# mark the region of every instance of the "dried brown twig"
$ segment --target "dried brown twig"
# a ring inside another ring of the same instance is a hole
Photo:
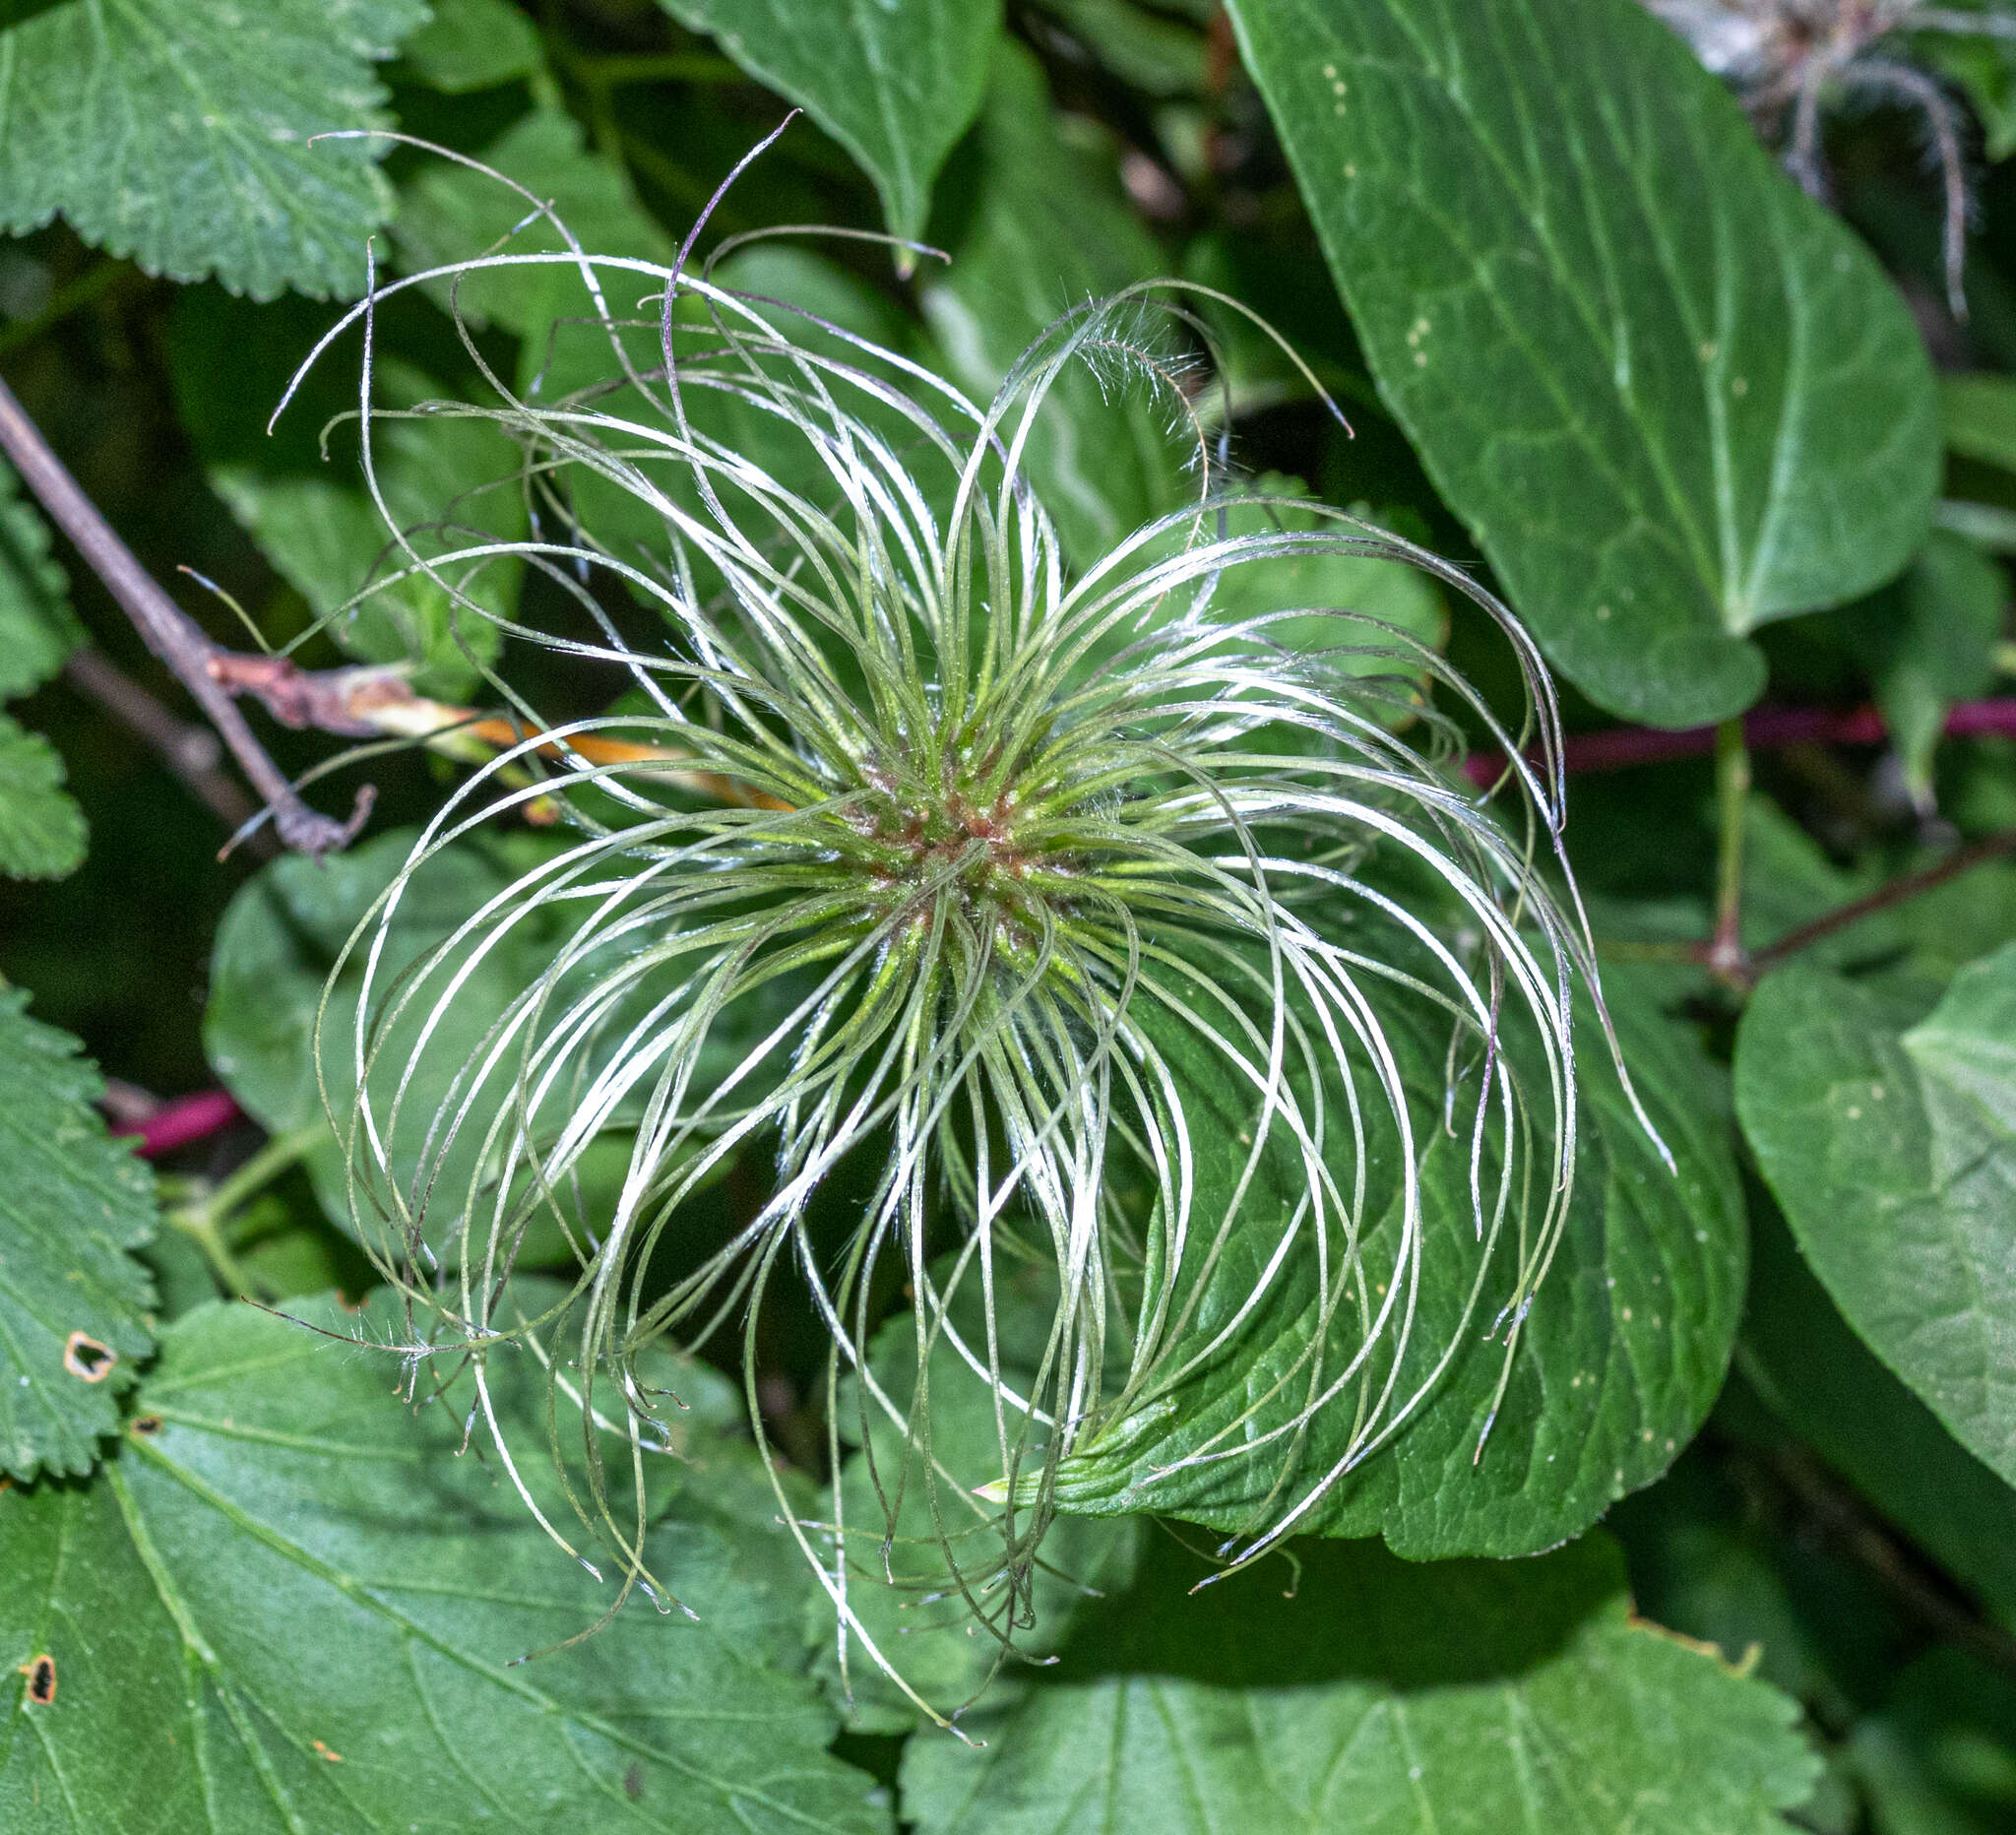
[[[1783,141],[1786,167],[1809,194],[1825,203],[1829,188],[1821,141],[1821,105],[1828,96],[1885,95],[1919,114],[1925,126],[1944,191],[1942,249],[1948,305],[1956,321],[1968,317],[1963,283],[1968,213],[1968,191],[1959,113],[1941,82],[1907,59],[1911,32],[2016,38],[2016,21],[1993,13],[1928,6],[1922,0],[1643,0],[1648,9],[1687,39],[1706,68],[1733,83],[1762,134]]]
[[[251,691],[282,723],[354,734],[376,729],[345,719],[346,701],[363,670],[342,670],[315,677],[284,659],[241,657],[217,645],[148,573],[57,457],[12,392],[0,381],[0,447],[47,513],[124,609],[147,645],[187,688],[267,805],[282,845],[316,856],[347,847],[367,818],[375,793],[373,786],[359,787],[348,821],[338,821],[309,807],[259,742],[233,697]]]
[[[259,812],[253,802],[221,767],[222,745],[213,729],[178,718],[96,650],[86,648],[73,653],[63,666],[63,679],[73,688],[108,711],[147,742],[169,771],[232,832],[247,826]],[[262,828],[251,834],[247,844],[260,854],[278,852],[269,834]]]
[[[271,811],[281,844],[316,856],[347,847],[367,817],[376,793],[369,784],[359,789],[349,820],[341,823],[310,808],[261,746],[234,701],[249,694],[282,726],[356,738],[406,738],[457,756],[481,757],[532,741],[535,756],[589,765],[662,763],[664,776],[712,799],[771,807],[774,799],[713,773],[682,770],[675,751],[586,734],[548,740],[540,730],[415,695],[398,668],[363,666],[309,671],[284,656],[234,652],[216,643],[162,591],[73,478],[4,382],[0,382],[0,446],[46,510],[112,594],[149,646],[193,695]],[[215,739],[171,715],[100,658],[83,652],[69,666],[72,683],[106,705],[143,734],[193,791],[245,837],[259,818],[218,767]]]

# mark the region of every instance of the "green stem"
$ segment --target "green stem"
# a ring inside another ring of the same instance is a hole
[[[329,1132],[325,1123],[317,1122],[273,1138],[213,1191],[206,1206],[220,1222],[302,1158]]]
[[[584,79],[609,88],[648,83],[685,83],[711,85],[725,85],[746,81],[741,71],[726,58],[705,53],[666,53],[662,54],[616,54],[597,56],[571,55],[571,70]]]
[[[682,166],[639,135],[623,129],[619,134],[621,157],[633,170],[646,179],[681,209],[694,211],[708,202],[707,187],[698,181]]]
[[[254,1287],[237,1258],[227,1226],[233,1214],[257,1193],[300,1160],[328,1131],[320,1122],[273,1138],[224,1180],[194,1201],[165,1211],[168,1223],[196,1243],[222,1289],[240,1297],[250,1297]]]
[[[193,1241],[203,1255],[219,1287],[226,1294],[239,1298],[251,1297],[254,1291],[252,1284],[206,1206],[198,1206],[186,1211],[167,1211],[164,1216],[170,1225]]]
[[[1719,843],[1715,924],[1707,956],[1710,971],[1728,980],[1741,981],[1746,964],[1740,934],[1745,811],[1752,781],[1751,766],[1740,717],[1722,723],[1716,730],[1716,795]]]
[[[55,290],[41,310],[33,316],[0,330],[0,356],[33,342],[72,313],[95,299],[130,269],[125,261],[106,257]]]

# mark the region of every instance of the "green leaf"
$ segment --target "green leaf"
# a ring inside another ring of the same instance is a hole
[[[69,652],[83,641],[83,632],[69,606],[67,576],[51,553],[52,534],[38,510],[22,495],[19,478],[10,466],[0,460],[0,703],[28,693],[57,673]]]
[[[429,87],[451,95],[472,93],[535,74],[544,66],[537,29],[510,0],[434,0],[433,17],[405,42],[401,57],[408,71]]]
[[[1658,1478],[1696,1427],[1721,1385],[1736,1329],[1746,1265],[1744,1225],[1719,1076],[1696,1045],[1612,970],[1605,981],[1635,1086],[1679,1167],[1670,1173],[1632,1115],[1591,1016],[1577,1023],[1583,1099],[1575,1189],[1562,1242],[1524,1326],[1503,1397],[1496,1396],[1506,1354],[1485,1302],[1438,1385],[1392,1445],[1343,1477],[1303,1524],[1331,1536],[1379,1536],[1408,1558],[1533,1553],[1588,1529],[1612,1500]],[[1105,1512],[1152,1508],[1235,1532],[1250,1526],[1279,1462],[1233,1460],[1165,1472],[1273,1388],[1305,1346],[1318,1297],[1314,1271],[1302,1257],[1224,1350],[1159,1406],[1064,1460],[1056,1492],[1062,1508]],[[1457,1332],[1479,1262],[1469,1199],[1468,1139],[1441,1129],[1446,1035],[1417,1012],[1381,1007],[1417,1115],[1425,1236],[1412,1335],[1398,1393],[1412,1394]],[[1200,1206],[1243,1171],[1250,1116],[1232,1106],[1215,1130],[1192,1129]],[[1197,1316],[1203,1333],[1248,1295],[1273,1233],[1228,1248]],[[1393,1142],[1374,1136],[1365,1152],[1375,1242],[1400,1228]],[[1316,1416],[1294,1471],[1306,1484],[1338,1462],[1352,1429],[1344,1409]],[[1282,1206],[1295,1205],[1303,1175],[1283,1154],[1261,1162]],[[1246,1431],[1259,1432],[1292,1411],[1286,1397],[1264,1403]],[[1356,1344],[1338,1337],[1324,1367],[1341,1368]],[[1527,1044],[1507,1038],[1516,1063]]]
[[[1928,983],[1942,985],[1971,961],[2016,938],[2016,867],[2005,861],[1987,861],[1897,907],[1888,915],[1910,950],[1900,968]]]
[[[275,1135],[325,1122],[324,1092],[344,1130],[352,1122],[356,1085],[352,1051],[366,957],[360,946],[331,983],[338,956],[408,860],[413,833],[394,830],[320,863],[292,854],[271,863],[237,893],[218,928],[204,1030],[206,1051],[215,1070],[244,1107]],[[556,844],[521,833],[502,841],[442,849],[411,875],[379,953],[371,1084],[384,1159],[408,1203],[418,1203],[418,1168],[430,1168],[428,1239],[445,1243],[459,1223],[452,1200],[465,1195],[483,1148],[480,1129],[468,1127],[436,1158],[430,1158],[433,1121],[500,1015],[546,971],[582,914],[579,905],[548,903],[521,918],[473,962],[439,1020],[410,1080],[407,1061],[449,972],[437,969],[418,999],[387,1022],[386,1009],[401,999],[400,976],[525,873],[552,858]],[[589,1149],[566,1192],[552,1194],[576,1232],[608,1213],[629,1164],[628,1109]],[[343,1143],[333,1134],[305,1155],[305,1170],[329,1218],[358,1234]],[[521,1267],[573,1266],[577,1257],[551,1207],[541,1205],[517,1255]],[[724,1072],[746,1047],[724,1033],[710,1067]],[[382,1225],[369,1205],[384,1193],[361,1194],[367,1236]],[[482,1086],[501,1104],[508,1087],[500,1073]],[[536,1109],[536,1119],[566,1110],[567,1097],[555,1092],[553,1109]],[[318,1007],[322,1021],[320,1088],[314,1044]],[[402,1090],[396,1122],[386,1118],[396,1091]],[[752,1009],[749,1026],[771,1023]]]
[[[1046,8],[1123,83],[1157,96],[1200,95],[1207,87],[1209,58],[1205,36],[1193,28],[1180,26],[1126,0],[1045,0]]]
[[[1026,49],[1005,42],[996,53],[992,83],[971,154],[976,165],[949,246],[950,268],[926,271],[919,302],[955,380],[981,401],[989,399],[1027,348],[1065,310],[1165,272],[1165,258],[1120,195],[1111,146],[1052,110],[1040,70]],[[1085,566],[1147,520],[1181,503],[1187,494],[1180,450],[1167,433],[1168,406],[1136,387],[1110,388],[1081,362],[1065,372],[1051,391],[1026,457],[1027,468],[1074,564]]]
[[[538,109],[523,117],[481,153],[483,162],[551,208],[585,249],[597,255],[668,261],[673,250],[661,225],[640,206],[621,166],[586,149],[581,125],[556,109]],[[533,210],[520,193],[482,172],[446,162],[431,163],[405,189],[393,235],[409,272],[472,260],[509,235],[513,255],[560,252],[567,244],[543,220],[513,233]],[[576,270],[557,266],[503,271],[464,278],[454,302],[469,323],[479,328],[495,321],[528,342],[521,366],[521,386],[529,388],[544,364],[555,320],[583,316],[590,307]],[[631,305],[631,277],[608,276],[612,311],[623,317]],[[604,341],[598,376],[611,368]],[[434,291],[445,307],[451,291],[444,283]],[[601,337],[600,332],[585,328],[582,337]]]
[[[151,1175],[125,1145],[112,1142],[93,1107],[103,1083],[70,1037],[27,1017],[25,992],[0,989],[0,1469],[16,1479],[88,1472],[98,1457],[98,1439],[118,1428],[119,1399],[154,1347],[145,1318],[154,1297],[147,1272],[128,1251],[148,1242],[156,1226]]]
[[[1746,950],[1758,951],[1873,891],[1887,874],[1873,859],[1843,869],[1771,797],[1756,791],[1744,805],[1740,939]],[[1836,967],[1900,956],[1915,978],[1950,976],[1952,943],[1986,934],[1989,940],[1965,953],[1971,957],[2008,935],[2006,921],[1998,931],[1993,893],[1979,899],[1977,882],[1984,872],[1988,888],[1996,884],[1991,870],[1984,867],[1902,907],[1878,908],[1806,945],[1803,959]],[[1598,935],[1618,941],[1706,944],[1715,924],[1707,896],[1680,896],[1657,901],[1591,898],[1590,907]],[[1633,964],[1633,980],[1656,990],[1668,1009],[1714,993],[1716,982],[1702,962],[1675,961]],[[1582,836],[1617,846],[1619,827],[1644,820],[1640,810],[1621,808],[1606,827],[1582,818]],[[1654,855],[1670,837],[1656,820],[1627,841]],[[1704,858],[1702,881],[1712,875]]]
[[[448,586],[415,569],[371,498],[357,459],[349,457],[339,477],[269,475],[247,464],[212,467],[210,482],[278,571],[306,601],[345,651],[367,662],[410,664],[420,691],[453,699],[469,694],[500,648],[501,634],[489,615],[508,616],[515,607],[522,564],[509,555],[441,568],[442,578],[482,609],[473,612],[458,604]],[[387,507],[418,553],[431,561],[468,545],[522,538],[526,526],[520,453],[507,437],[482,418],[449,413],[413,418],[395,412],[373,421],[374,465]],[[380,408],[405,411],[443,393],[407,364],[383,359],[376,369],[374,392]]]
[[[8,29],[22,24],[57,6],[71,4],[71,0],[0,0],[0,30]]]
[[[1002,1473],[993,1397],[940,1336],[930,1356],[929,1434],[936,1471],[883,1414],[870,1410],[866,1451],[861,1449],[861,1395],[856,1384],[846,1385],[837,1417],[841,1431],[855,1448],[844,1466],[840,1502],[858,1545],[849,1589],[849,1606],[912,1687],[942,1712],[960,1708],[988,1686],[1002,1653],[995,1636],[975,1627],[939,1537],[947,1536],[970,1584],[992,1579],[1000,1549],[992,1507],[977,1509],[967,1501],[975,1488]],[[1091,1591],[1126,1583],[1139,1554],[1145,1526],[1137,1519],[1065,1518],[1051,1523],[1030,1581],[1030,1623],[1014,1627],[1015,1656],[1000,1665],[1008,1682],[1054,1653]],[[808,1619],[818,1670],[834,1698],[847,1698],[854,1726],[873,1732],[904,1731],[916,1724],[915,1709],[851,1641],[843,1689],[833,1611],[822,1599]],[[1054,1313],[1055,1286],[1045,1272],[1025,1264],[1006,1271],[996,1286],[995,1332],[1006,1377],[1025,1394]],[[897,1407],[912,1409],[917,1391],[917,1320],[904,1312],[878,1331],[869,1354],[874,1374]],[[955,1307],[968,1344],[988,1342],[969,1282]],[[885,1530],[893,1532],[892,1587],[874,1552]],[[1011,1443],[1027,1419],[1009,1406],[1003,1418]],[[892,1526],[883,1501],[900,1492],[902,1502]],[[999,1607],[999,1588],[986,1598]]]
[[[754,78],[797,103],[850,154],[876,184],[891,234],[914,240],[923,235],[932,186],[949,152],[975,118],[1001,23],[1001,0],[660,0],[664,9],[690,30],[714,35],[725,53]]]
[[[1403,563],[1331,553],[1305,553],[1271,559],[1229,570],[1220,581],[1211,601],[1216,613],[1227,620],[1260,616],[1296,606],[1341,607],[1391,626],[1431,650],[1439,650],[1448,637],[1448,611],[1433,581],[1419,569]],[[1236,538],[1280,529],[1292,532],[1339,528],[1335,521],[1295,509],[1234,503],[1226,514],[1226,533]],[[1256,496],[1307,496],[1302,481],[1266,473],[1253,483]],[[1368,657],[1359,661],[1355,672],[1384,673],[1398,666],[1389,657]],[[1291,621],[1276,627],[1279,640],[1292,650],[1298,645],[1297,625]],[[1375,645],[1380,634],[1366,630],[1356,641]],[[1368,506],[1359,504],[1353,513],[1372,521]]]
[[[1759,1194],[1754,1210],[1752,1278],[1732,1396],[1749,1390],[1887,1516],[1972,1589],[2004,1623],[2016,1622],[2016,1492],[1958,1443],[1923,1404],[1862,1346],[1808,1268],[1768,1197]]]
[[[414,836],[392,831],[321,862],[290,854],[268,865],[235,895],[218,929],[203,1036],[211,1065],[247,1111],[278,1136],[324,1120],[313,1035],[328,977],[345,945],[407,859]],[[544,968],[565,930],[544,913],[514,930],[475,970],[431,1051],[388,1148],[396,1164],[410,1172],[462,1053],[452,1046],[474,1047],[501,1010]],[[521,836],[512,849],[454,848],[437,855],[415,875],[392,930],[382,972],[395,976],[505,888],[542,845]],[[364,960],[355,952],[329,995],[323,1018],[322,1066],[336,1113],[345,1120],[355,1090],[351,1049]],[[334,1135],[305,1159],[318,1197],[333,1221],[351,1227],[344,1151]],[[414,1013],[392,1038],[380,1062],[387,1090],[395,1084],[420,1018]]]
[[[578,269],[535,266],[466,275],[452,294],[446,283],[432,287],[438,304],[459,311],[472,326],[498,325],[520,339],[515,383],[527,399],[550,405],[582,392],[593,411],[616,416],[656,413],[620,379],[621,373]],[[587,149],[580,124],[558,110],[540,108],[522,118],[482,151],[482,161],[550,207],[585,249],[603,256],[669,263],[674,248],[657,221],[641,206],[621,165]],[[393,234],[408,272],[473,260],[499,245],[513,255],[560,252],[567,243],[544,220],[526,221],[533,210],[522,195],[491,176],[453,163],[430,163],[404,191]],[[663,554],[665,526],[657,510],[584,466],[568,477],[568,498],[581,527],[627,563]],[[602,272],[609,309],[627,322],[646,282],[636,276]],[[653,325],[644,369],[660,363]]]
[[[653,1463],[684,1481],[654,1531],[648,1556],[691,1592],[700,1623],[634,1599],[604,1629],[565,1651],[552,1648],[592,1627],[612,1601],[548,1541],[495,1470],[457,1456],[470,1383],[415,1418],[391,1391],[398,1360],[343,1346],[252,1309],[210,1306],[173,1325],[120,1455],[90,1487],[44,1487],[0,1508],[0,1646],[26,1664],[0,1746],[0,1821],[13,1828],[94,1832],[145,1827],[161,1835],[468,1828],[481,1822],[585,1835],[617,1828],[696,1835],[878,1835],[890,1821],[870,1779],[825,1755],[834,1725],[807,1682],[769,1668],[733,1627],[752,1574],[745,1545],[786,1535],[765,1517],[719,1514],[707,1496],[715,1448],[703,1440],[697,1464]],[[389,1303],[350,1317],[324,1303],[302,1313],[323,1329],[380,1345],[408,1329]],[[532,1404],[520,1361],[492,1363],[507,1421]],[[53,1696],[35,1701],[35,1661],[45,1656]]]
[[[1744,1132],[1812,1267],[1858,1335],[1925,1401],[1959,1439],[2005,1479],[2016,1481],[2016,944],[1964,968],[1929,1018],[1902,1032],[1870,991],[1832,974],[1798,965],[1765,978],[1744,1015],[1737,1044],[1735,1093]]]
[[[1506,1829],[1632,1830],[1634,1835],[1773,1835],[1785,1828],[1777,1812],[1804,1802],[1816,1773],[1788,1697],[1633,1618],[1614,1546],[1595,1538],[1533,1562],[1408,1565],[1370,1544],[1301,1547],[1296,1570],[1278,1564],[1185,1598],[1202,1566],[1158,1538],[1143,1582],[1126,1600],[1088,1613],[1062,1666],[1039,1682],[989,1698],[961,1724],[984,1750],[920,1737],[906,1751],[903,1805],[921,1835],[1059,1835],[1096,1826],[1107,1835],[1206,1835],[1207,1831],[1378,1830],[1383,1835],[1495,1835]]]
[[[1716,1646],[1757,1676],[1806,1702],[1822,1725],[1844,1725],[1886,1690],[1894,1677],[1906,1627],[1881,1582],[1833,1540],[1814,1537],[1812,1518],[1795,1508],[1759,1507],[1774,1491],[1774,1469],[1726,1439],[1710,1451],[1697,1444],[1663,1482],[1619,1505],[1604,1526],[1624,1545],[1637,1611],[1657,1622]]]
[[[1987,161],[1998,162],[2016,151],[2016,47],[2007,35],[1990,32],[1976,33],[1928,32],[1914,35],[1914,56],[1960,86],[1984,127]],[[1939,9],[1949,14],[1984,10],[1978,0],[1961,0]],[[2006,15],[1997,13],[1993,17],[2006,25]]]
[[[1864,246],[1773,167],[1734,100],[1677,37],[1631,0],[1229,0],[1247,67],[1260,83],[1380,388],[1446,500],[1464,517],[1551,660],[1597,702],[1625,717],[1677,727],[1733,716],[1761,692],[1765,664],[1745,635],[1765,621],[1852,600],[1897,572],[1922,541],[1939,479],[1936,407],[1928,362],[1904,306]]]
[[[1990,372],[1944,376],[1939,387],[1945,443],[1954,453],[2010,471],[2016,471],[2016,378]]]
[[[84,862],[90,834],[83,811],[63,787],[66,776],[62,758],[44,737],[26,729],[6,715],[0,715],[0,874],[23,879],[54,879],[66,876]]]
[[[364,239],[388,214],[389,198],[369,142],[309,143],[314,135],[376,126],[383,94],[370,67],[427,16],[424,0],[269,0],[253,9],[225,0],[78,0],[0,36],[0,167],[10,175],[0,194],[0,229],[25,233],[61,213],[86,239],[177,281],[216,275],[229,287],[264,299],[289,287],[319,296],[361,289]]]
[[[1933,1651],[1907,1669],[1884,1709],[1858,1722],[1846,1742],[1845,1759],[1868,1800],[1872,1835],[1994,1835],[2016,1824],[2016,1681],[1971,1653],[1950,1647]]]
[[[2009,593],[2003,571],[1972,542],[1945,530],[1935,530],[1901,581],[1857,608],[1853,629],[1876,690],[1877,703],[1903,762],[1907,788],[1922,804],[1929,803],[1933,757],[1952,704],[1986,691],[1995,679],[1995,652]]]
[[[528,398],[548,404],[577,401],[596,413],[653,423],[664,411],[628,385],[577,270],[568,266],[484,273],[464,280],[458,304],[472,322],[492,321],[519,335],[518,386]],[[579,126],[563,115],[536,112],[518,123],[485,152],[485,160],[552,206],[585,246],[600,254],[668,263],[674,251],[662,230],[638,203],[619,167],[583,148]],[[512,233],[528,215],[525,200],[493,179],[465,168],[435,167],[410,187],[398,231],[406,264],[412,269],[472,258],[506,236],[512,254],[558,250],[563,241],[541,221]],[[712,271],[716,284],[788,303],[854,334],[904,351],[919,342],[914,321],[856,277],[801,245],[767,241],[739,249]],[[702,433],[761,465],[782,482],[826,501],[836,488],[814,445],[780,419],[727,389],[703,387],[689,392],[687,407]],[[662,571],[668,547],[661,508],[583,466],[567,480],[571,514],[588,537],[623,561]],[[629,310],[639,277],[605,272],[601,278],[635,368],[648,373],[662,361],[656,322],[638,324]],[[791,336],[851,363],[860,357],[793,314]],[[644,468],[674,502],[690,498],[691,482],[670,463]],[[706,322],[698,300],[687,302],[688,324]]]

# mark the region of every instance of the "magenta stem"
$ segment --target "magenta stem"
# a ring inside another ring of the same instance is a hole
[[[1715,727],[1670,730],[1636,726],[1567,736],[1563,745],[1563,768],[1569,774],[1614,770],[1711,753],[1715,746]],[[1743,719],[1745,743],[1755,750],[1801,743],[1879,745],[1887,733],[1878,710],[1865,706],[1858,709],[1767,708],[1754,711]],[[216,1088],[171,1101],[143,1122],[113,1131],[137,1139],[137,1153],[152,1160],[216,1135],[240,1118],[243,1112],[228,1092]],[[1947,737],[1996,732],[2016,738],[2016,697],[1959,703],[1950,710],[1944,728]],[[1464,768],[1471,781],[1485,785],[1495,781],[1505,764],[1502,752],[1472,753]]]
[[[242,1116],[243,1111],[226,1090],[215,1089],[189,1095],[168,1103],[145,1120],[112,1129],[117,1136],[137,1137],[136,1152],[144,1159],[153,1159],[217,1135]]]
[[[1711,726],[1673,730],[1631,726],[1567,736],[1563,743],[1562,764],[1567,775],[1613,770],[1713,753],[1717,728]],[[1814,708],[1763,708],[1744,717],[1744,740],[1751,749],[1775,749],[1797,743],[1871,745],[1883,743],[1888,733],[1879,712],[1870,705],[1849,710]],[[1993,732],[2016,737],[2016,697],[1958,703],[1950,710],[1943,729],[1948,737]],[[1494,783],[1504,767],[1504,754],[1495,750],[1473,753],[1464,764],[1467,777],[1480,786]]]

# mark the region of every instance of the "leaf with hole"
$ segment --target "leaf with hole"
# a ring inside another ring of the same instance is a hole
[[[1897,573],[1922,541],[1939,482],[1937,405],[1929,364],[1902,302],[1861,242],[1776,170],[1732,96],[1635,0],[1230,0],[1244,60],[1260,84],[1380,389],[1450,506],[1465,519],[1552,662],[1592,698],[1618,715],[1674,728],[1730,717],[1753,702],[1764,685],[1764,660],[1747,635],[1766,621],[1849,601]]]
[[[0,1469],[18,1480],[88,1472],[99,1457],[99,1441],[118,1428],[121,1399],[154,1347],[147,1316],[155,1296],[147,1272],[130,1252],[152,1238],[156,1218],[151,1175],[126,1145],[109,1138],[94,1107],[102,1082],[71,1038],[29,1017],[22,990],[0,989]]]
[[[614,1829],[706,1835],[885,1835],[890,1813],[871,1779],[826,1755],[834,1722],[807,1682],[768,1665],[776,1640],[750,1631],[749,1592],[781,1583],[754,1545],[788,1540],[768,1516],[724,1514],[705,1501],[710,1466],[739,1451],[715,1432],[690,1439],[691,1468],[653,1459],[674,1493],[654,1520],[647,1556],[681,1584],[698,1618],[654,1612],[639,1595],[600,1631],[563,1650],[613,1603],[541,1533],[495,1465],[458,1457],[470,1380],[416,1415],[390,1391],[400,1362],[382,1350],[356,1350],[252,1308],[208,1306],[171,1326],[119,1454],[88,1487],[44,1486],[0,1507],[0,1646],[26,1663],[0,1748],[0,1822],[12,1828],[94,1832],[144,1826],[162,1835],[467,1827],[483,1820],[589,1835]],[[320,1329],[380,1346],[403,1331],[397,1307],[380,1302],[358,1316],[320,1301],[302,1311]],[[538,1378],[523,1357],[493,1363],[501,1418],[531,1425]],[[32,1669],[38,1658],[50,1665],[46,1699]],[[548,1484],[544,1502],[573,1520]]]

